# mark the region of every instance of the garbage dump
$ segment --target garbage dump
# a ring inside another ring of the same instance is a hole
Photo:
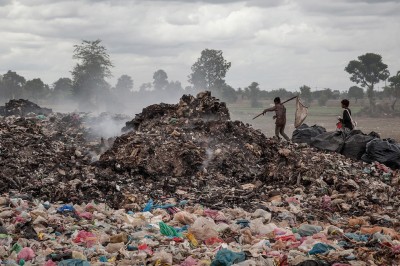
[[[51,113],[44,118],[36,116],[26,117],[16,116],[0,117],[0,264],[13,265],[336,265],[398,265],[400,260],[400,173],[377,162],[368,163],[353,160],[337,153],[323,152],[304,144],[279,143],[242,122],[229,120],[229,112],[225,105],[207,93],[201,93],[196,97],[185,95],[177,105],[150,105],[126,125],[125,133],[115,138],[102,139],[90,134],[84,115]]]

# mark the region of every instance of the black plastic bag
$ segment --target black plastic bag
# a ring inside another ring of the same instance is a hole
[[[366,150],[365,154],[360,158],[367,163],[371,163],[377,161],[384,164],[389,167],[393,169],[400,169],[400,144],[391,139],[374,139],[369,142],[366,146]]]
[[[368,135],[359,130],[353,130],[347,137],[345,140],[344,146],[342,152],[343,155],[350,158],[359,160],[365,152],[367,143],[376,138],[380,138],[378,134],[374,132],[369,133]]]
[[[311,126],[311,127],[306,124],[302,124],[302,125],[297,128],[297,129],[293,131],[292,138],[292,142],[299,143],[305,143],[310,144],[312,136],[313,137],[315,137],[321,134],[326,132],[326,130],[324,127],[315,125]]]
[[[342,131],[335,131],[333,132],[327,132],[320,134],[316,137],[312,137],[310,144],[313,147],[317,148],[321,150],[328,151],[336,152],[340,153],[342,151],[345,141],[346,137],[346,133]]]

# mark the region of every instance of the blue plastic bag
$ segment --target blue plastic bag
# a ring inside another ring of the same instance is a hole
[[[67,205],[69,204],[65,205],[64,205],[58,208],[57,211],[58,212],[74,212],[75,210],[73,206],[71,205]]]
[[[320,254],[324,254],[330,251],[331,250],[335,250],[335,248],[329,245],[322,243],[318,243],[313,246],[313,248],[307,253],[310,255]]]
[[[145,206],[143,210],[143,212],[148,212],[152,210],[153,206],[153,201],[151,198]]]
[[[230,266],[234,264],[242,262],[246,260],[246,256],[244,252],[240,252],[236,253],[232,251],[225,248],[218,251],[215,258],[212,262],[210,266]]]
[[[58,266],[90,266],[90,263],[87,261],[79,259],[67,259],[69,260],[64,260],[59,262],[57,265]]]

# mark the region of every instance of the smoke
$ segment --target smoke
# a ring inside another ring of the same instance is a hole
[[[106,113],[102,113],[97,117],[93,117],[89,116],[84,118],[84,122],[88,128],[89,133],[95,137],[110,138],[119,136],[122,134],[121,130],[125,125],[126,121],[130,120],[128,116],[120,115],[113,115]]]
[[[207,158],[203,163],[203,167],[206,168],[208,167],[209,163],[213,158],[214,156],[214,152],[209,148],[207,148],[206,151]]]

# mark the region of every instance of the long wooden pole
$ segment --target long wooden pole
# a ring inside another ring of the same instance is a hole
[[[298,96],[295,96],[281,103],[283,104],[294,99],[298,97],[300,95],[296,95]],[[253,118],[253,120],[260,116],[264,114],[264,112],[263,112],[259,114]]]

